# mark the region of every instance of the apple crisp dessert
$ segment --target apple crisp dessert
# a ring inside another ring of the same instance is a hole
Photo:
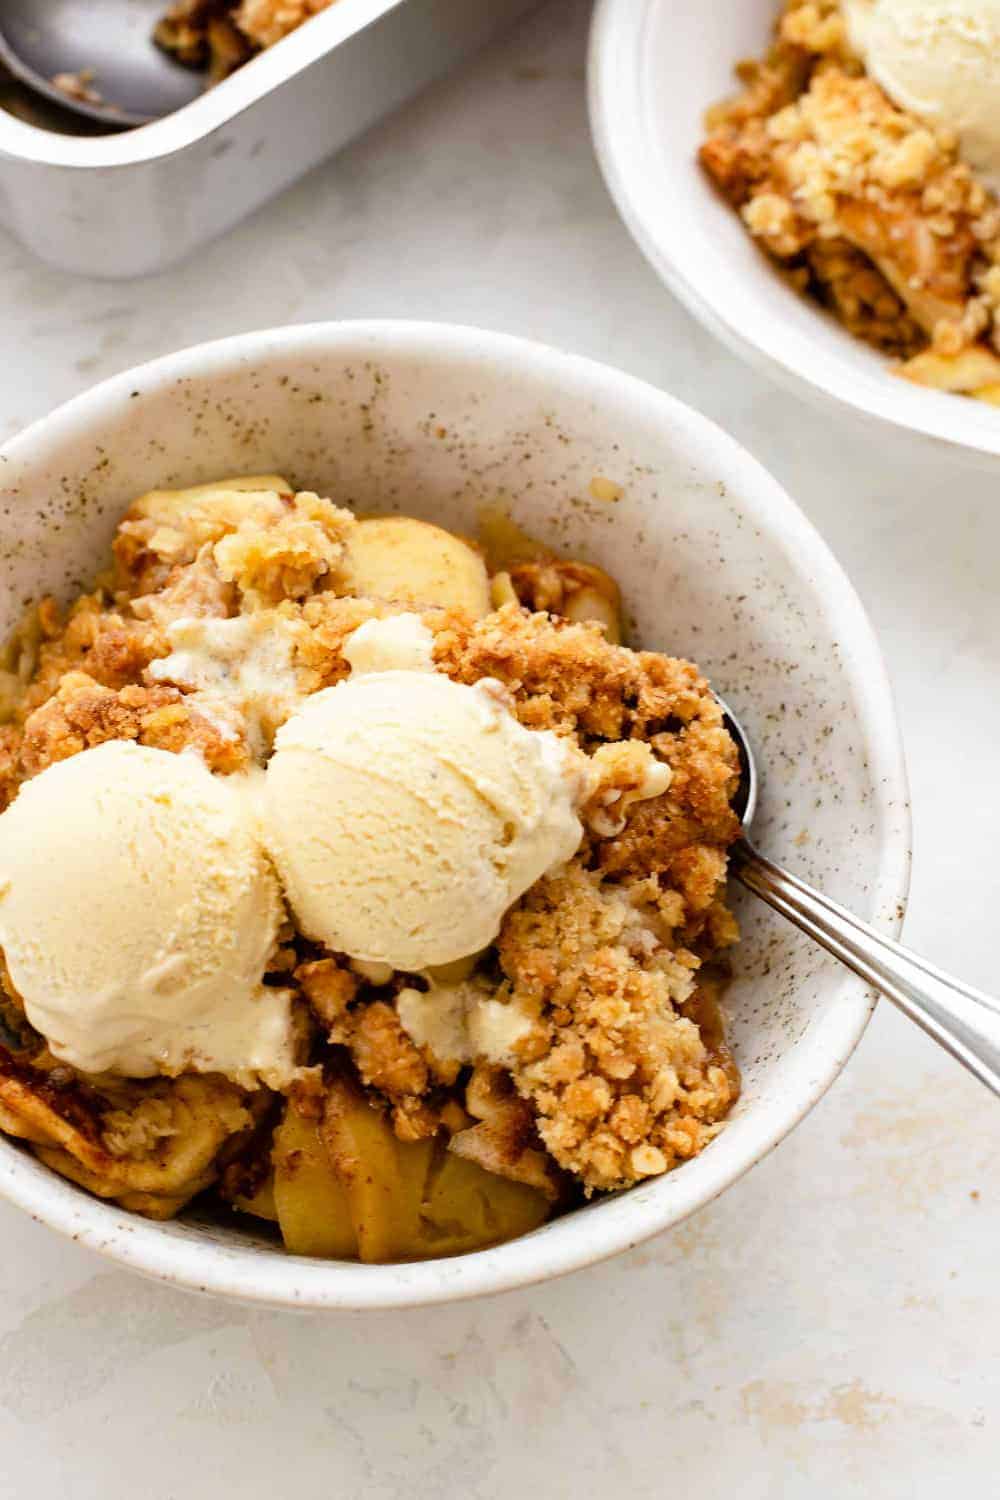
[[[425,522],[401,516],[361,518],[314,493],[297,493],[278,475],[144,494],[121,520],[108,572],[66,611],[43,599],[10,642],[0,686],[0,1127],[64,1177],[139,1214],[166,1219],[203,1193],[235,1212],[275,1223],[289,1252],[382,1262],[467,1252],[524,1233],[579,1202],[662,1174],[700,1153],[722,1127],[741,1087],[719,1013],[726,952],[738,934],[724,897],[739,762],[715,697],[693,664],[622,645],[619,589],[603,570],[530,546],[507,558]]]
[[[961,153],[958,134],[941,120],[911,113],[878,84],[853,46],[848,11],[852,2],[867,16],[859,0],[783,0],[772,44],[762,59],[745,61],[737,69],[742,91],[710,110],[700,162],[761,247],[786,272],[793,286],[822,304],[852,333],[897,361],[900,374],[920,384],[1000,404],[1000,203]]]

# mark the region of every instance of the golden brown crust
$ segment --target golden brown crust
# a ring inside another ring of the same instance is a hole
[[[707,906],[696,912],[682,891],[661,886],[655,877],[614,882],[577,859],[562,871],[542,879],[507,916],[499,942],[500,960],[517,1003],[537,1014],[545,1035],[512,1069],[515,1085],[536,1109],[540,1136],[557,1162],[580,1179],[588,1190],[617,1188],[666,1170],[708,1143],[735,1098],[731,1079],[705,1048],[696,1025],[681,1012],[693,992],[700,958],[683,944],[685,932],[703,933],[706,911],[720,902],[726,862],[720,858],[696,895]]]
[[[301,963],[294,971],[294,977],[318,1019],[329,1034],[337,1033],[346,1023],[348,1008],[357,997],[360,987],[360,980],[348,967],[332,957]]]
[[[37,608],[37,638],[28,682],[10,706],[15,723],[23,723],[36,707],[46,702],[56,690],[61,679],[69,672],[85,672],[92,680],[106,687],[117,689],[139,681],[146,666],[167,649],[158,631],[148,621],[127,618],[109,603],[107,596],[100,591],[82,596],[63,618],[55,602],[46,598]]]
[[[363,1082],[368,1086],[377,1089],[392,1100],[425,1094],[429,1084],[428,1068],[419,1050],[403,1029],[394,1007],[384,1001],[372,1001],[359,1009],[351,1036],[351,1054]]]
[[[351,633],[369,620],[382,618],[403,612],[403,607],[384,602],[327,593],[306,601],[302,608],[302,620],[307,629],[297,643],[297,659],[304,691],[311,692],[335,685],[349,675],[350,668],[343,654],[343,646]]]
[[[347,566],[346,542],[355,521],[351,513],[336,507],[332,502],[309,491],[283,498],[284,513],[263,527],[253,515],[218,540],[213,549],[216,566],[223,581],[234,585],[246,608],[259,608],[309,596],[318,587],[330,587],[345,581]]]
[[[395,1133],[404,1142],[433,1137],[441,1126],[441,1099],[423,1055],[402,1027],[394,1006],[385,1000],[361,996],[362,982],[348,967],[331,957],[300,964],[294,973],[304,995],[323,1026],[330,1044],[346,1047],[363,1084],[380,1095],[389,1108]]]
[[[174,688],[131,685],[116,690],[100,685],[83,672],[71,672],[63,677],[55,694],[32,714],[25,724],[19,764],[24,777],[32,777],[52,764],[110,740],[127,740],[176,753],[190,749],[198,751],[210,769],[226,774],[246,769],[250,759],[246,742],[235,729],[224,731],[185,703],[183,694]]]
[[[435,634],[434,665],[459,682],[474,683],[487,676],[501,681],[512,696],[514,713],[526,726],[574,735],[585,750],[606,742],[633,738],[648,740],[665,760],[693,722],[721,725],[721,712],[698,669],[689,662],[646,651],[631,651],[608,642],[598,625],[578,624],[508,605],[470,626],[457,618],[439,620],[427,615],[423,617]]]
[[[614,643],[620,643],[622,636],[622,601],[617,583],[602,569],[590,564],[553,557],[515,564],[506,575],[517,600],[529,610],[561,616],[575,622],[591,621],[603,624],[607,638]],[[498,596],[494,586],[495,605],[512,602]]]

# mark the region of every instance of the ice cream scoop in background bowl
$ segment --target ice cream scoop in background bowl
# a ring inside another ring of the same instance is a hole
[[[1000,7],[995,0],[845,0],[844,13],[852,45],[864,61],[868,72],[900,107],[958,132],[963,157],[993,192],[1000,190]]]
[[[847,579],[802,514],[760,466],[717,427],[669,397],[619,372],[505,336],[438,325],[360,322],[264,332],[190,350],[120,376],[59,410],[0,449],[2,631],[13,628],[26,601],[51,591],[68,600],[100,567],[119,517],[135,495],[158,486],[181,486],[240,472],[278,472],[360,510],[408,513],[469,535],[483,507],[503,506],[519,526],[567,554],[600,563],[621,583],[635,642],[697,659],[744,720],[766,773],[756,831],[762,849],[886,932],[898,932],[908,879],[909,822],[904,771],[891,695],[872,630]],[[13,1142],[0,1138],[0,1192],[40,1220],[127,1265],[174,1284],[275,1305],[317,1308],[373,1308],[437,1302],[516,1287],[584,1266],[669,1228],[724,1190],[787,1135],[836,1077],[864,1030],[873,1001],[863,985],[766,909],[747,904],[727,1002],[745,1090],[724,1131],[700,1157],[623,1195],[598,1201],[496,1249],[438,1262],[375,1266],[288,1257],[270,1238],[194,1212],[170,1224],[149,1222],[95,1199],[50,1172]]]
[[[747,233],[739,217],[711,186],[696,160],[707,108],[735,91],[734,66],[739,60],[764,54],[780,9],[780,0],[717,0],[702,6],[677,5],[674,0],[598,0],[591,35],[589,74],[591,123],[599,159],[609,190],[630,232],[667,287],[707,327],[743,357],[799,394],[982,454],[1000,455],[1000,411],[988,404],[923,388],[892,374],[891,361],[853,337],[815,305],[792,290]],[[880,24],[868,27],[874,69],[886,69],[892,35],[927,37],[927,15],[934,14],[941,50],[933,54],[923,41],[911,43],[905,61],[893,67],[898,82],[928,100],[950,74],[940,61],[929,67],[927,57],[953,57],[955,68],[964,70],[963,107],[981,150],[986,107],[975,102],[990,99],[990,78],[1000,79],[1000,18],[991,29],[997,53],[984,52],[983,39],[990,28],[966,23],[996,10],[991,0],[879,0]],[[994,135],[1000,152],[1000,104],[996,104]],[[852,12],[868,9],[864,0],[852,0]]]

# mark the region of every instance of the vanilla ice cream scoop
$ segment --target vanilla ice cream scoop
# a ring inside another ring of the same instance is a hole
[[[843,0],[850,44],[865,62],[867,70],[897,105],[938,125],[957,131],[964,159],[994,191],[1000,190],[1000,0]]]
[[[506,707],[499,683],[464,686],[428,669],[357,672],[349,680],[312,696],[279,732],[266,777],[263,818],[266,839],[298,921],[306,935],[357,960],[411,972],[449,963],[483,949],[496,938],[505,912],[545,871],[570,859],[583,837],[577,809],[587,778],[587,758],[552,734],[523,728]],[[366,627],[365,657],[384,660],[373,648],[371,627]]]
[[[0,947],[31,1024],[47,1038],[54,1055],[85,1072],[110,1072],[137,1078],[190,1070],[223,1073],[240,1084],[286,1084],[295,1072],[290,994],[261,984],[284,912],[277,881],[254,831],[252,809],[242,778],[214,777],[198,758],[115,740],[53,765],[25,784],[0,821]]]

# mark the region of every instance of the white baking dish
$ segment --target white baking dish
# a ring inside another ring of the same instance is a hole
[[[535,0],[340,0],[334,5],[214,89],[171,116],[128,133],[83,137],[56,134],[0,111],[0,221],[40,257],[62,269],[112,280],[157,272],[224,231],[477,48],[504,25],[530,10]]]

